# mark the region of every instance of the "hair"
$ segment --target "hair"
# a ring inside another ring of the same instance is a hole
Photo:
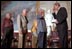
[[[56,5],[60,6],[60,3],[56,2],[56,3],[53,4]]]
[[[26,10],[27,14],[28,12],[29,11],[25,8],[23,9],[22,10],[23,13],[23,10]]]
[[[42,9],[39,9],[38,12],[46,12]]]

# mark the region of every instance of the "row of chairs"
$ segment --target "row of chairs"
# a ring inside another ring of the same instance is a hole
[[[49,38],[47,38],[47,45],[48,43],[47,48],[59,48],[60,46],[58,34],[55,32],[53,32],[51,37]],[[32,48],[32,34],[30,33],[28,33],[26,37],[26,42],[25,47],[28,48]],[[14,36],[14,38],[12,42],[12,48],[17,48],[18,46],[18,36],[19,38],[18,33],[15,33]],[[71,31],[69,31],[68,36],[68,44],[69,46],[67,47],[71,48]],[[2,42],[2,39],[1,40]]]

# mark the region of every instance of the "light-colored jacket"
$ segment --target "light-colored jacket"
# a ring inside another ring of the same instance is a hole
[[[18,15],[17,18],[17,23],[19,31],[21,31],[27,29],[27,23],[25,17],[25,16]],[[20,34],[22,32],[19,32],[19,36],[18,48],[22,48],[23,40],[22,41],[23,37],[23,34]]]
[[[17,17],[17,21],[18,29],[20,30],[25,29],[23,30],[27,29],[27,23],[25,17],[25,16],[18,15]]]

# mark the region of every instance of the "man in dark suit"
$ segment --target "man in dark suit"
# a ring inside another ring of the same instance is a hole
[[[58,34],[60,39],[60,43],[62,48],[67,48],[68,47],[67,40],[68,34],[67,29],[68,31],[67,19],[66,21],[67,17],[67,12],[66,8],[62,7],[60,7],[60,5],[57,1],[54,5],[53,13],[54,12],[53,14],[56,21]]]

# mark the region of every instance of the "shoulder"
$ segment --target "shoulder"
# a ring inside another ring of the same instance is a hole
[[[20,14],[18,14],[17,16],[18,20],[20,18]]]
[[[20,21],[20,14],[18,14],[17,17],[17,21]]]
[[[66,8],[65,7],[61,7],[60,10],[66,10]]]
[[[3,20],[4,21],[7,19],[4,17]]]
[[[61,9],[67,9],[65,7],[61,7]]]
[[[20,14],[18,14],[17,17],[20,17]]]

